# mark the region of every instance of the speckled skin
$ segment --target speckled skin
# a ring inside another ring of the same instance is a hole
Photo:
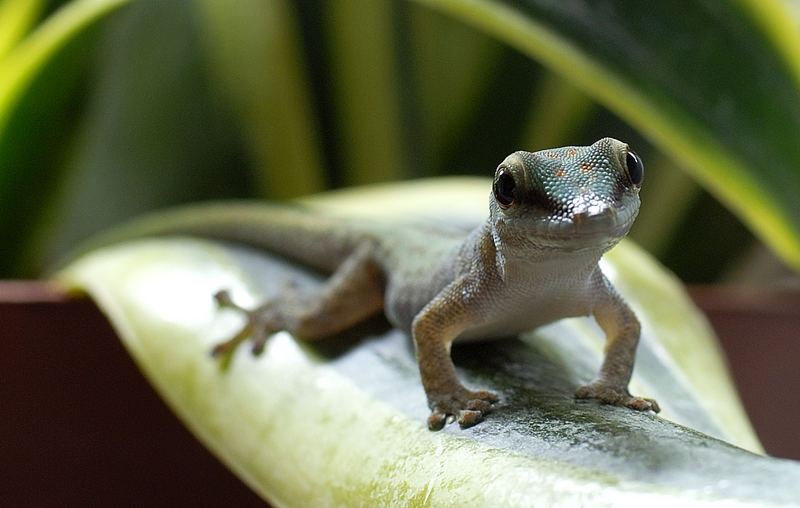
[[[607,335],[606,355],[597,378],[575,394],[581,398],[594,398],[639,410],[659,410],[656,401],[632,396],[626,389],[631,376],[640,327],[636,317],[601,272],[597,261],[627,233],[639,209],[638,193],[643,171],[640,159],[622,142],[605,137],[590,146],[512,153],[496,170],[488,220],[465,238],[418,229],[375,227],[343,222],[323,225],[328,219],[296,219],[290,214],[282,223],[293,222],[292,236],[307,245],[324,241],[335,247],[329,251],[335,271],[319,293],[265,304],[249,313],[250,323],[239,335],[215,348],[215,353],[227,352],[249,337],[259,353],[269,333],[283,329],[309,340],[321,339],[348,327],[383,309],[391,323],[411,333],[415,344],[422,381],[432,412],[428,420],[429,429],[438,430],[452,417],[465,427],[478,423],[497,398],[492,392],[467,390],[458,379],[449,353],[452,342],[507,336],[567,317],[592,315]],[[294,257],[284,235],[283,243],[270,250]],[[224,291],[216,295],[221,304],[236,307]],[[305,260],[315,266],[313,252],[305,247]]]

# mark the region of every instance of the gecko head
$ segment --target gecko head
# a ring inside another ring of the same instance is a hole
[[[643,165],[641,160],[626,144],[611,138],[603,138],[589,146],[566,147],[535,152],[516,152],[510,155],[500,164],[495,173],[490,201],[490,212],[495,236],[505,246],[531,247],[546,250],[577,251],[588,249],[607,250],[627,234],[638,212],[640,202],[638,194],[643,178]]]

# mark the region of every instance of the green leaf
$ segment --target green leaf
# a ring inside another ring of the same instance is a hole
[[[540,0],[502,1],[418,0],[484,30],[525,53],[567,79],[644,133],[651,141],[682,164],[792,266],[800,269],[800,144],[795,137],[800,128],[800,37],[786,2],[721,2],[714,0],[691,2],[644,2],[628,0],[598,4],[584,1],[554,2]],[[773,26],[767,22],[781,20]]]
[[[395,52],[397,31],[393,22],[397,6],[390,2],[367,0],[333,0],[319,4],[325,13],[325,34],[329,42],[331,83],[335,100],[337,128],[340,138],[347,141],[342,144],[342,164],[343,184],[349,185],[399,179],[409,171],[408,154],[403,143],[402,114],[399,89],[401,85]]]
[[[314,114],[310,86],[299,40],[299,28],[295,19],[292,3],[287,0],[264,2],[260,0],[238,1],[235,6],[214,0],[196,2],[201,17],[209,60],[215,75],[231,98],[237,110],[255,161],[255,179],[260,195],[283,199],[322,190],[325,180],[318,126]],[[292,168],[290,178],[286,173],[286,168]]]
[[[79,74],[85,68],[87,43],[98,20],[127,2],[127,0],[79,0],[70,3],[58,10],[0,59],[0,172],[0,201],[4,210],[0,217],[0,245],[24,246],[28,237],[61,176],[51,169],[69,138],[64,131],[72,97]],[[23,261],[18,258],[22,252],[12,251],[0,260],[0,273],[7,273]]]
[[[246,306],[280,295],[289,279],[301,291],[317,286],[319,277],[249,249],[184,238],[160,238],[110,246],[85,254],[58,275],[62,283],[88,292],[108,314],[125,345],[154,386],[200,440],[264,498],[280,505],[480,505],[583,504],[604,505],[734,501],[757,504],[792,504],[799,496],[800,464],[756,455],[687,427],[695,428],[756,451],[759,447],[739,403],[711,332],[678,283],[629,241],[618,246],[604,262],[604,270],[640,316],[644,330],[631,388],[662,403],[662,417],[573,399],[574,388],[593,376],[602,356],[602,333],[586,319],[565,320],[516,339],[454,347],[454,356],[461,375],[470,384],[500,390],[505,401],[478,426],[463,431],[453,424],[441,432],[429,432],[424,423],[428,411],[408,337],[378,321],[333,341],[305,345],[283,332],[272,337],[263,356],[255,357],[241,347],[225,365],[209,357],[210,346],[234,333],[242,324],[241,315],[215,308],[211,294],[227,287]],[[444,179],[353,190],[305,198],[300,203],[327,214],[382,219],[470,223],[484,216],[487,182],[481,179]],[[195,207],[190,213],[156,216],[137,226],[164,227],[180,217],[201,223],[223,212],[246,215],[255,221],[268,209],[259,204]]]
[[[50,166],[41,169],[65,174],[55,199],[38,203],[26,194],[43,217],[34,229],[32,245],[24,255],[25,261],[35,267],[53,263],[54,253],[67,249],[91,234],[149,210],[182,202],[249,194],[249,167],[245,166],[240,132],[227,103],[208,72],[208,61],[201,51],[203,36],[199,26],[195,4],[191,2],[164,2],[157,0],[140,0],[128,6],[104,26],[96,42],[96,58],[85,89],[80,117],[70,131],[71,141],[66,154]]]
[[[596,105],[581,91],[549,73],[539,84],[536,97],[528,114],[527,130],[523,133],[521,147],[550,147],[571,144],[563,140],[575,139],[581,127],[596,109]]]
[[[421,159],[427,166],[408,169],[412,176],[431,176],[436,167],[452,171],[454,163],[451,159],[453,149],[467,133],[483,103],[483,99],[491,92],[491,77],[499,70],[504,49],[502,44],[454,19],[409,3],[410,18],[408,55],[400,71],[410,75],[404,79],[414,83],[415,101],[405,105],[409,109],[415,106],[418,123],[410,141],[421,154]]]
[[[44,0],[2,0],[0,3],[0,58],[4,57],[19,41],[28,31],[35,21],[44,6]]]
[[[64,7],[46,21],[12,51],[0,61],[0,75],[4,76],[0,84],[0,135],[2,135],[14,106],[25,92],[30,83],[42,70],[68,43],[81,35],[102,17],[128,1],[129,0],[77,0]]]

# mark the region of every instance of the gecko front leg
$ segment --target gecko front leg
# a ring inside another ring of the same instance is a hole
[[[589,384],[580,388],[576,393],[577,398],[595,398],[609,404],[623,406],[642,411],[651,410],[657,412],[661,411],[656,400],[631,395],[628,388],[634,364],[636,348],[640,337],[640,324],[632,310],[617,293],[605,277],[601,275],[601,286],[604,297],[596,306],[593,313],[598,324],[606,334],[605,356],[597,378]]]
[[[242,342],[251,339],[253,354],[260,354],[270,334],[284,329],[300,339],[312,341],[322,339],[344,330],[379,312],[383,308],[385,281],[379,266],[373,260],[371,246],[366,244],[355,250],[317,291],[311,294],[267,301],[254,309],[245,309],[235,304],[225,290],[216,293],[215,298],[220,306],[234,308],[246,314],[248,320],[243,329],[230,339],[215,346],[211,354],[218,356],[231,352]]]
[[[469,296],[477,294],[471,281],[465,276],[452,283],[423,308],[415,318],[412,325],[412,333],[416,349],[418,363],[429,406],[432,412],[428,419],[428,427],[432,430],[441,430],[449,418],[457,418],[460,426],[464,428],[472,426],[480,422],[491,407],[491,403],[498,400],[498,395],[488,391],[474,391],[467,388],[459,381],[450,354],[452,341],[470,324],[476,314]]]

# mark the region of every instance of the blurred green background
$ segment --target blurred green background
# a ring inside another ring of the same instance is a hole
[[[791,267],[800,268],[800,21],[795,0],[642,2],[634,0],[562,1],[335,0],[325,1],[253,0],[222,2],[211,0],[80,0],[76,1],[0,0],[0,278],[37,277],[68,249],[96,232],[151,209],[190,201],[239,197],[281,199],[341,186],[450,174],[492,175],[497,164],[512,150],[588,144],[605,135],[625,140],[644,158],[646,169],[643,205],[632,236],[687,282],[783,284],[796,280]]]

